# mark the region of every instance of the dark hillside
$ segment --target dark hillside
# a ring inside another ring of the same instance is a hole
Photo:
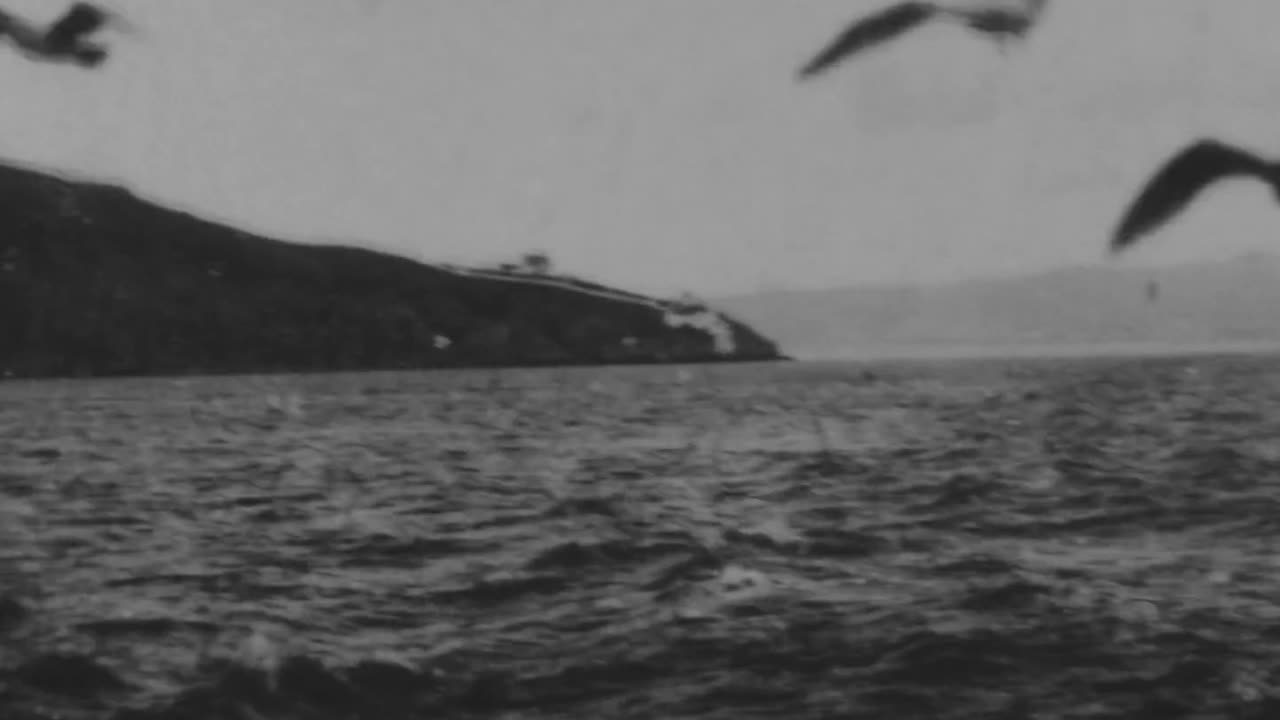
[[[700,329],[670,327],[658,309],[555,287],[471,277],[385,253],[352,247],[303,245],[261,237],[148,202],[117,186],[67,180],[35,171],[0,164],[0,368],[10,376],[66,376],[349,370],[504,365],[679,362],[778,359],[776,345],[730,319],[734,351],[718,354],[710,334]]]

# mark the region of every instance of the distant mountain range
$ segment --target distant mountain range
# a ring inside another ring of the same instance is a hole
[[[943,285],[895,286],[863,286],[801,291],[776,291],[716,298],[712,302],[777,341],[788,352],[799,357],[836,357],[922,351],[947,347],[979,350],[1095,346],[1202,346],[1232,344],[1280,344],[1280,255],[1255,251],[1221,261],[1148,268],[1106,263],[1014,276],[977,279]],[[1154,298],[1148,295],[1154,281]]]
[[[149,202],[118,186],[59,177],[50,173],[0,163],[0,377],[22,377],[285,372],[530,365],[781,360],[777,345],[739,322],[695,305],[640,296],[580,279],[433,265],[359,247],[292,243],[256,235]]]

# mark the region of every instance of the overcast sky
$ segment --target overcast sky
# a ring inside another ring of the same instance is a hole
[[[1131,193],[1166,155],[1191,138],[1208,132],[1262,151],[1280,152],[1280,3],[1275,0],[1056,0],[1027,45],[1005,57],[955,26],[929,27],[806,85],[793,82],[794,70],[854,17],[880,4],[866,0],[114,0],[147,34],[114,38],[115,57],[97,73],[0,57],[0,156],[124,181],[144,196],[285,239],[367,244],[427,259],[488,263],[541,247],[564,269],[641,291],[724,291],[948,278],[1100,260],[1106,236]],[[1133,262],[1166,262],[1280,244],[1280,215],[1264,189],[1243,184],[1214,193],[1140,252]],[[6,7],[48,20],[62,8],[50,0],[7,0]]]

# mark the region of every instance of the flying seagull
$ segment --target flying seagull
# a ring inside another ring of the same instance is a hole
[[[958,22],[994,38],[1000,51],[1005,53],[1007,41],[1014,38],[1023,39],[1041,14],[1048,0],[1024,0],[1020,6],[1002,5],[979,7],[950,6],[933,2],[915,1],[901,2],[855,21],[806,64],[798,73],[801,79],[817,75],[853,55],[898,37],[928,21],[938,19]]]
[[[1136,199],[1132,201],[1112,236],[1109,249],[1113,255],[1132,247],[1138,240],[1159,228],[1180,212],[1204,189],[1218,180],[1237,176],[1254,177],[1270,185],[1280,203],[1280,165],[1241,148],[1211,139],[1202,139],[1192,143],[1168,160],[1149,180]]]
[[[121,18],[114,13],[87,2],[75,2],[59,19],[46,28],[41,28],[4,10],[0,10],[0,36],[7,37],[20,53],[31,59],[53,62],[70,62],[86,68],[97,67],[107,58],[107,50],[103,46],[87,41],[87,37],[109,23],[114,23],[128,27]]]

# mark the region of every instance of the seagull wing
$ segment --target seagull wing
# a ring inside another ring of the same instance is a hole
[[[938,9],[934,4],[925,2],[903,2],[856,21],[835,39],[798,72],[801,78],[815,76],[848,57],[865,49],[897,37],[932,18]]]
[[[950,16],[960,20],[973,29],[994,36],[1014,35],[1020,38],[1025,37],[1037,22],[1047,0],[1028,0],[1021,7],[998,6],[969,9],[949,9],[944,11]]]
[[[75,2],[63,16],[50,27],[47,36],[47,43],[53,47],[64,47],[74,44],[82,37],[102,27],[107,21],[109,17],[107,12],[91,4],[84,2]]]
[[[1262,176],[1267,171],[1267,163],[1260,158],[1236,147],[1212,140],[1201,140],[1190,145],[1168,160],[1149,180],[1136,199],[1130,204],[1111,239],[1110,250],[1113,255],[1127,249],[1142,237],[1158,228],[1184,209],[1196,195],[1209,185],[1226,177],[1244,175]]]

